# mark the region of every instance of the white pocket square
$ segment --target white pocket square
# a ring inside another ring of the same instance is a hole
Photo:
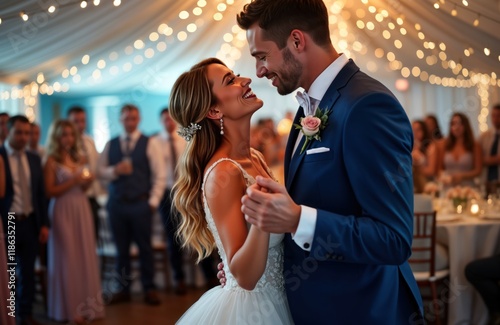
[[[324,152],[326,152],[330,151],[330,148],[322,147],[318,147],[320,148],[316,148],[310,149],[306,151],[306,155],[316,154]]]

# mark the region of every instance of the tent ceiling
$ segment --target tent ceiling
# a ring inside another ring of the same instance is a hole
[[[128,91],[143,91],[167,94],[177,76],[196,62],[206,57],[217,56],[230,64],[235,71],[254,77],[254,60],[248,54],[243,33],[234,28],[236,15],[247,1],[218,1],[170,0],[142,1],[122,0],[120,6],[115,6],[112,0],[101,0],[97,7],[89,0],[85,10],[80,7],[81,1],[65,0],[3,0],[0,5],[0,80],[17,86],[37,81],[48,84],[43,92],[52,87],[55,91],[66,90],[71,94],[87,95]],[[324,0],[332,15],[331,20],[332,39],[339,52],[347,52],[364,70],[376,74],[391,74],[397,77],[410,74],[426,80],[432,75],[442,78],[470,78],[470,72],[490,75],[491,84],[500,82],[496,79],[500,72],[500,0],[468,0],[467,8],[461,0],[346,0],[340,1]],[[29,14],[29,20],[25,22],[20,17],[21,10]],[[184,11],[189,15],[185,20],[178,16]],[[54,14],[47,11],[52,4],[56,8]],[[466,57],[465,49],[470,49],[474,53]],[[473,27],[474,19],[479,19],[479,26]],[[433,7],[436,2],[441,5],[438,10]],[[213,19],[216,14],[221,14],[220,20]],[[450,14],[454,8],[457,12],[456,17]],[[370,6],[374,6],[375,13],[370,12]],[[388,15],[377,18],[376,13]],[[489,56],[485,54],[485,47],[490,51]],[[421,75],[424,70],[427,77]]]

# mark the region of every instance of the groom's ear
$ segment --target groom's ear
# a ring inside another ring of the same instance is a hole
[[[304,33],[301,30],[295,29],[291,31],[288,42],[292,45],[290,46],[296,50],[296,51],[301,52],[304,50],[305,42],[305,37]]]
[[[207,118],[211,119],[216,120],[220,119],[223,115],[220,110],[215,107],[211,108],[210,107],[208,114],[207,113]]]

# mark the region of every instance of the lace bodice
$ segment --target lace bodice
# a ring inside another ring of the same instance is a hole
[[[270,234],[269,249],[266,267],[264,273],[255,287],[254,291],[273,288],[281,291],[284,290],[283,265],[283,242],[284,234]],[[218,250],[220,256],[224,265],[224,269],[226,277],[226,284],[224,289],[229,290],[246,290],[240,287],[228,268],[227,257],[210,210],[206,198],[204,191],[204,186],[207,176],[217,164],[223,161],[229,161],[235,164],[241,171],[248,187],[255,183],[255,179],[245,171],[241,165],[235,161],[228,158],[222,158],[215,162],[207,171],[204,178],[202,187],[205,215],[208,226],[214,237]]]

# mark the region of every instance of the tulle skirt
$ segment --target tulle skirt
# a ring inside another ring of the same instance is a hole
[[[222,325],[226,324],[251,325],[258,324],[283,325],[293,324],[285,293],[284,291],[271,287],[260,288],[253,291],[248,291],[241,288],[232,288],[230,289],[219,286],[208,291],[194,304],[185,313],[176,324],[184,324],[188,325],[197,324],[213,324]]]

